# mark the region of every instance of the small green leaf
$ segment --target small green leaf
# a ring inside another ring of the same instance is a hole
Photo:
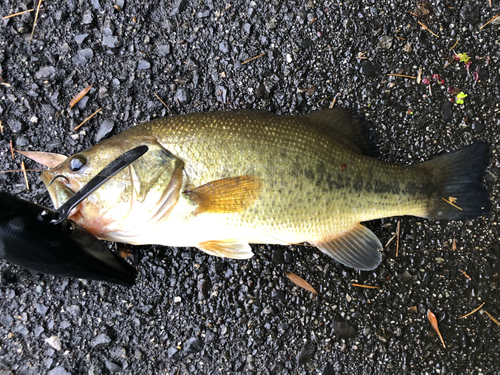
[[[458,95],[457,93],[457,98],[456,103],[459,104],[463,104],[464,102],[464,100],[463,99],[467,97],[467,94],[466,94],[462,92],[461,91]]]

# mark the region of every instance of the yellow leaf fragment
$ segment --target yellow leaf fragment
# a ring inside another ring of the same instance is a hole
[[[285,272],[286,276],[295,284],[300,287],[314,294],[319,295],[319,293],[306,281],[300,277],[292,273]]]
[[[70,102],[70,109],[84,97],[92,87],[92,84],[91,84],[77,94]]]
[[[446,346],[443,339],[438,327],[438,323],[435,315],[429,310],[428,309],[427,315],[428,319],[431,324],[431,325],[438,335],[441,341],[444,348],[446,348]]]

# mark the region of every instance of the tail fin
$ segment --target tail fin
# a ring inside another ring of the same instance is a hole
[[[430,208],[430,211],[427,217],[440,220],[451,220],[471,218],[484,215],[489,212],[491,205],[488,192],[482,184],[489,161],[489,144],[482,142],[473,144],[462,149],[442,155],[431,161],[424,163],[426,167],[434,173],[436,180],[440,181],[441,190],[436,197]]]

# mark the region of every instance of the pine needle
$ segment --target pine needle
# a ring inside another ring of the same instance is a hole
[[[449,200],[448,200],[444,198],[442,198],[444,201],[456,208],[460,210],[464,210],[452,202],[456,201],[456,198],[450,197],[449,196]],[[455,200],[453,200],[454,198]]]
[[[428,309],[427,315],[428,319],[431,324],[431,325],[438,335],[441,341],[444,348],[446,348],[446,346],[443,339],[438,327],[438,323],[435,315],[429,310]]]
[[[35,19],[33,25],[32,32],[30,37],[30,41],[32,39],[36,25],[37,20],[41,4],[43,0],[39,0],[35,16]]]
[[[390,76],[402,77],[405,78],[416,79],[417,77],[407,75],[397,74],[387,74]]]
[[[265,55],[265,53],[262,53],[262,54],[255,56],[247,60],[240,64],[242,65],[246,64],[252,61]]]
[[[490,314],[487,311],[483,310],[490,318],[493,322],[500,326],[500,322],[496,319]]]
[[[230,5],[226,7],[226,8],[221,11],[221,13],[222,13],[229,9],[234,5],[232,4],[230,4]]]
[[[3,17],[4,20],[7,19],[17,16],[33,11],[35,9],[31,9],[23,11],[17,13],[6,16]]]
[[[100,108],[91,115],[84,120],[83,122],[73,129],[73,131],[76,131],[77,130],[82,126],[95,115],[102,110],[102,107]]]
[[[484,301],[481,305],[472,311],[466,314],[459,318],[462,319],[468,316],[473,314],[479,310],[485,303]]]
[[[3,128],[1,120],[0,121],[0,132],[3,133]]]
[[[380,287],[367,285],[360,284],[354,283],[350,284],[357,287],[372,289],[380,289]]]
[[[385,247],[387,247],[394,239],[396,237],[397,233],[395,233],[389,240],[386,244]]]
[[[26,171],[24,163],[24,161],[22,161],[22,164],[21,164],[26,184],[27,190],[31,190],[30,189],[29,185]]]
[[[499,14],[496,14],[496,15],[483,25],[481,26],[479,30],[483,29],[483,28],[498,17],[499,17]]]
[[[333,108],[337,99],[340,95],[340,92],[336,94],[329,108],[331,108],[329,109]]]
[[[400,220],[398,220],[397,231],[397,240],[396,253],[396,257],[398,257],[399,247],[400,231]]]
[[[14,156],[14,154],[12,140],[10,140],[10,148],[12,159],[16,158]]]
[[[300,277],[292,273],[285,272],[285,274],[293,283],[302,288],[314,294],[319,295],[319,293],[306,281]]]
[[[473,280],[471,278],[465,271],[461,270],[460,270],[468,280]]]
[[[454,49],[459,42],[460,39],[457,39],[456,43],[450,48],[450,51]]]
[[[158,96],[156,92],[154,92],[155,95],[160,101],[168,110],[171,116],[173,116],[173,115],[168,105],[167,106],[165,102],[164,104],[164,101]]]
[[[438,38],[439,38],[439,35],[436,34],[432,31],[425,25],[422,22],[418,21],[417,21],[424,29],[428,31],[433,35]]]

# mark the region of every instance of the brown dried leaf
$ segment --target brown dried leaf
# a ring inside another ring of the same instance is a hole
[[[285,272],[286,276],[295,284],[300,287],[317,295],[319,295],[319,293],[306,281],[300,277],[292,273],[289,273]]]
[[[442,343],[444,348],[446,348],[446,346],[443,339],[438,327],[438,323],[435,315],[429,310],[428,309],[427,315],[428,319],[431,324],[431,325],[438,335]]]
[[[70,102],[70,109],[82,99],[88,92],[91,89],[92,85],[93,84],[91,84],[76,95]]]

